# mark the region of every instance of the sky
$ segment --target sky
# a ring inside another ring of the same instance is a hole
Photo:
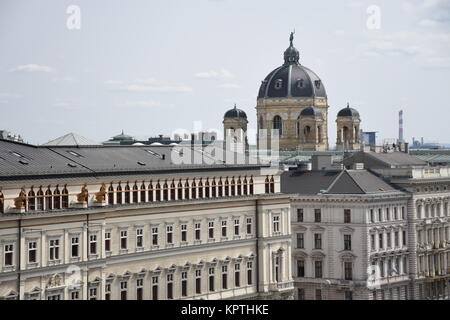
[[[1,0],[0,5],[0,128],[19,134],[29,143],[41,144],[70,132],[101,142],[124,130],[128,134],[141,138],[162,134],[169,135],[177,129],[214,129],[222,131],[223,114],[235,104],[247,113],[250,127],[256,128],[256,99],[260,83],[269,72],[283,63],[283,53],[289,44],[289,33],[295,29],[294,45],[300,52],[300,63],[318,74],[326,88],[329,106],[329,138],[332,145],[336,138],[335,114],[348,103],[359,111],[364,131],[377,131],[379,140],[398,137],[398,111],[403,108],[405,139],[424,137],[425,141],[450,143],[450,0],[340,0],[294,0],[169,0],[161,1],[145,0],[109,1],[101,0]]]

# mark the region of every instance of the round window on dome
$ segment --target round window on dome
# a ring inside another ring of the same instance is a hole
[[[283,83],[282,79],[277,79],[275,82],[275,89],[281,89],[282,87],[282,83]]]

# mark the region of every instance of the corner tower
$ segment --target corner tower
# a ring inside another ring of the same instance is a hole
[[[298,125],[300,114],[304,109],[311,106],[317,109],[322,115],[322,130],[321,143],[316,143],[307,150],[328,150],[328,136],[327,125],[328,107],[326,91],[320,78],[311,70],[300,64],[300,56],[299,51],[293,46],[294,33],[290,34],[290,44],[284,53],[284,64],[270,72],[262,82],[259,91],[256,108],[257,112],[258,130],[258,148],[265,149],[272,149],[271,137],[274,132],[278,132],[279,136],[279,151],[288,151],[301,150],[306,146],[301,141],[301,137],[298,129]],[[260,140],[264,137],[267,141],[267,146],[260,145]]]
[[[347,107],[343,109],[338,112],[336,121],[337,125],[337,131],[336,150],[359,150],[361,145],[360,128],[361,119],[358,111],[352,108],[347,103]]]

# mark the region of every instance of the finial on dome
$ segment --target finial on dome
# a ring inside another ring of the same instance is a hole
[[[293,46],[293,42],[295,31],[294,29],[294,31],[290,33],[290,46]]]
[[[234,109],[237,109],[236,103],[234,103]]]
[[[347,108],[350,108],[349,103],[348,101],[347,104]]]

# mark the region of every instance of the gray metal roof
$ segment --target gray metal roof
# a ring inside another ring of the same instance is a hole
[[[86,138],[75,133],[69,133],[65,135],[50,141],[44,144],[44,145],[49,146],[85,146],[100,145],[100,144],[87,138]]]
[[[281,177],[281,192],[286,193],[290,193],[312,195],[320,193],[335,194],[368,194],[392,192],[400,192],[384,181],[367,170],[333,170],[311,171],[304,171],[295,170],[284,172]]]
[[[402,152],[374,152],[371,151],[367,152],[358,152],[349,157],[344,160],[345,165],[348,165],[352,163],[364,163],[364,166],[368,168],[386,168],[405,167],[422,166],[426,166],[427,162],[409,154]]]

